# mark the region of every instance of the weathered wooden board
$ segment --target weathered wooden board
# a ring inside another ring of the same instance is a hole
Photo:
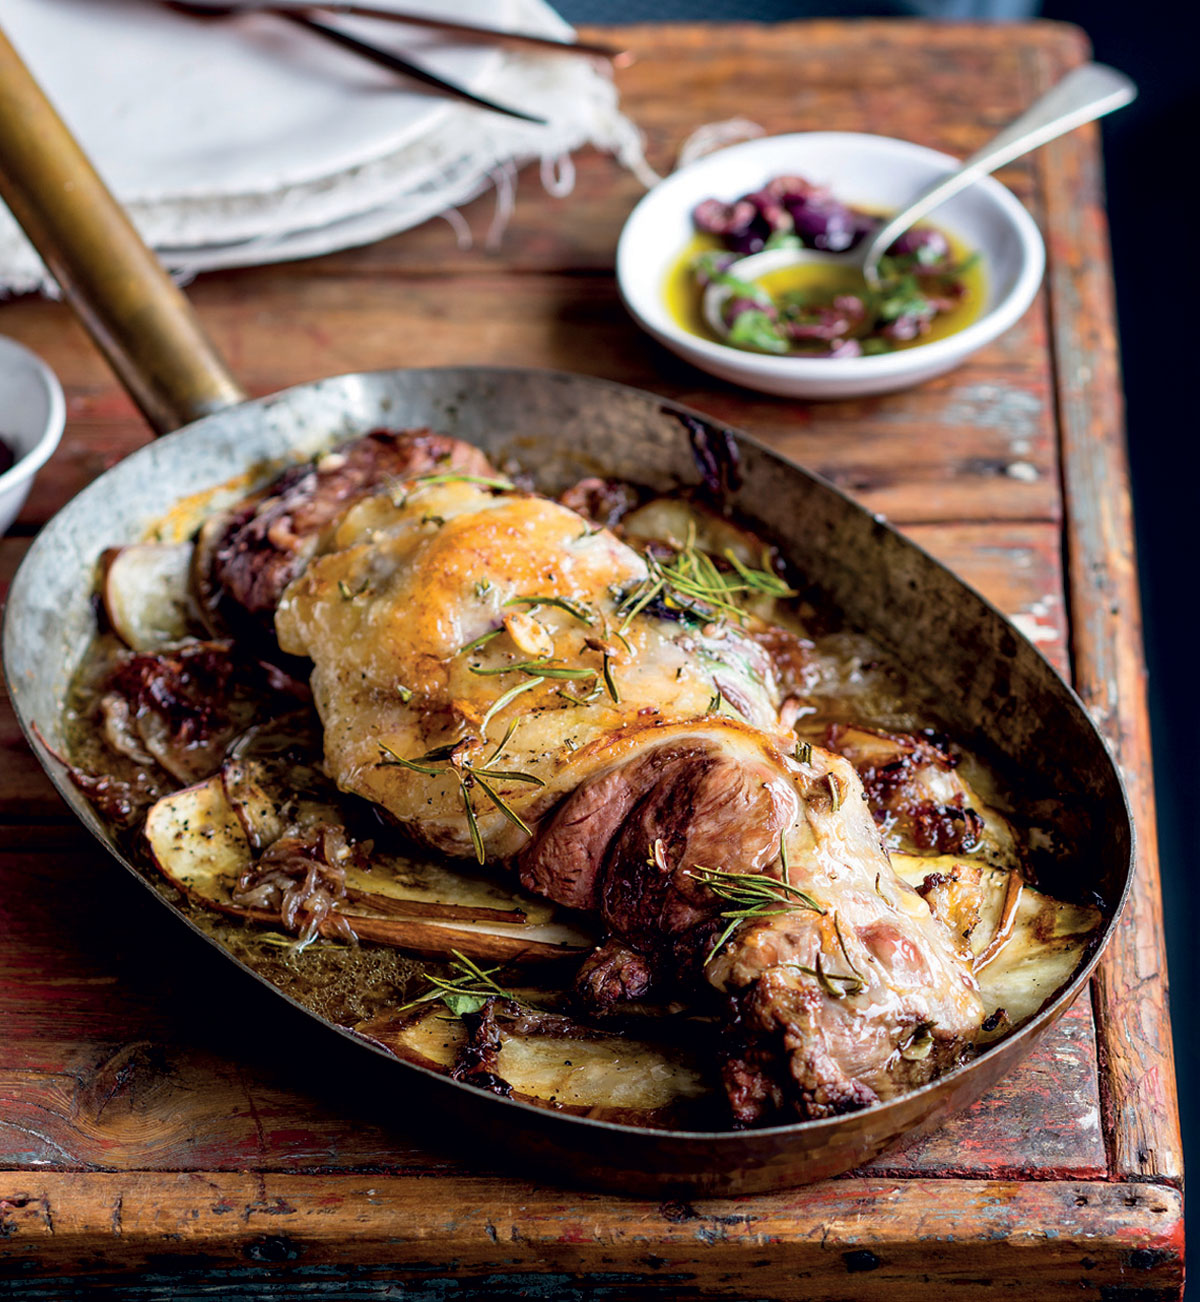
[[[104,1292],[127,1299],[272,1296],[577,1298],[664,1292],[682,1298],[926,1299],[935,1295],[1169,1299],[1181,1289],[1180,1162],[1165,991],[1135,580],[1096,135],[1084,131],[1006,170],[1003,177],[1041,220],[1051,256],[1046,289],[1022,323],[959,371],[910,393],[855,403],[809,405],[751,395],[707,378],[636,334],[610,284],[615,236],[641,188],[608,158],[582,153],[571,198],[550,199],[529,171],[500,248],[485,245],[494,202],[485,195],[464,212],[478,240],[463,250],[445,222],[306,264],[202,277],[190,294],[246,386],[258,394],[336,371],[474,361],[582,369],[675,396],[757,434],[890,517],[1007,611],[1061,670],[1071,670],[1125,764],[1142,842],[1135,904],[1089,1001],[1079,1001],[1034,1058],[948,1127],[855,1176],[780,1197],[659,1205],[534,1187],[487,1172],[486,1157],[432,1144],[389,1089],[388,1067],[333,1040],[311,1047],[309,1026],[176,927],[72,826],[0,698],[0,1169],[0,1270],[0,1296],[63,1300]],[[642,58],[619,76],[625,105],[646,131],[649,161],[663,171],[699,123],[748,116],[770,130],[869,128],[965,154],[1087,52],[1079,33],[1062,27],[812,23],[778,28],[654,25],[621,33]],[[14,536],[0,541],[0,594],[32,532],[81,486],[147,438],[136,415],[61,304],[24,300],[0,305],[0,329],[39,350],[65,381],[70,418],[62,447],[35,487]]]
[[[1069,150],[1060,146],[1047,149],[1041,158],[1051,227],[1048,278],[1060,308],[1054,320],[1054,344],[1058,362],[1059,418],[1064,461],[1072,661],[1077,689],[1122,765],[1138,837],[1137,873],[1122,925],[1096,978],[1097,1004],[1104,1044],[1102,1081],[1115,1172],[1125,1178],[1181,1179],[1182,1171],[1164,955],[1161,948],[1162,916],[1140,606],[1125,442],[1109,432],[1121,416],[1117,337],[1105,325],[1114,315],[1111,282],[1088,271],[1108,248],[1096,150]],[[1097,196],[1097,202],[1079,203],[1080,195]]]
[[[359,1267],[384,1266],[406,1296],[443,1297],[503,1290],[511,1296],[562,1297],[574,1284],[593,1297],[764,1298],[788,1302],[889,1302],[938,1294],[969,1297],[991,1294],[1040,1299],[1158,1299],[1182,1281],[1180,1194],[1165,1186],[1082,1181],[1032,1182],[858,1179],[834,1181],[776,1197],[655,1203],[549,1191],[519,1182],[465,1178],[441,1180],[435,1205],[426,1182],[385,1175],[141,1174],[130,1176],[0,1172],[0,1258],[13,1270],[95,1271],[111,1254],[133,1270],[161,1271],[174,1253],[205,1267],[277,1262],[269,1277],[285,1297],[301,1283],[320,1284],[319,1267],[343,1262],[350,1241]],[[419,1293],[422,1280],[442,1277],[440,1292]],[[453,1261],[453,1293],[445,1292],[446,1263]]]
[[[254,272],[265,306],[248,315],[238,302],[216,301],[226,287],[218,277],[202,281],[191,294],[243,383],[256,395],[337,372],[457,363],[539,365],[600,375],[677,398],[766,439],[787,455],[829,478],[896,521],[1055,519],[1059,492],[1052,384],[1038,307],[971,366],[917,389],[901,403],[886,398],[811,405],[753,394],[706,377],[649,340],[636,340],[611,280],[557,276],[507,276],[330,278],[278,281]],[[96,396],[76,418],[56,459],[55,473],[40,480],[20,520],[25,527],[35,526],[103,468],[145,442],[147,434],[125,399]],[[50,319],[62,310],[53,304],[18,305],[21,336],[57,366],[62,366]]]

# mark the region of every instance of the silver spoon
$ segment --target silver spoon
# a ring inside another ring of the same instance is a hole
[[[868,285],[879,287],[879,261],[900,235],[943,202],[998,168],[1083,124],[1129,104],[1138,94],[1131,78],[1106,65],[1090,63],[1073,70],[957,169],[934,181],[860,246],[839,254],[804,248],[775,249],[741,258],[729,269],[742,281],[752,281],[769,273],[805,263],[824,263],[850,267],[859,266]],[[730,333],[721,311],[733,288],[715,283],[704,292],[703,313],[711,328],[722,338]]]

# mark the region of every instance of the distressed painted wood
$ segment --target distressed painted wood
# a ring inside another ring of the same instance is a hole
[[[886,399],[816,405],[752,395],[704,376],[649,340],[635,339],[611,279],[544,276],[473,275],[447,283],[443,277],[360,277],[281,280],[277,269],[252,274],[266,307],[247,315],[240,299],[230,302],[222,278],[207,278],[192,290],[205,322],[233,359],[240,378],[255,395],[338,372],[457,362],[523,366],[533,359],[552,368],[584,371],[664,393],[752,431],[897,521],[1055,518],[1059,492],[1053,405],[1041,312],[1036,312],[971,366],[914,391],[902,404]],[[58,455],[59,474],[38,484],[21,519],[24,527],[36,525],[105,466],[145,442],[147,433],[125,398],[89,397]],[[13,304],[33,349],[57,361],[52,319],[62,311],[57,304]],[[1031,359],[1022,363],[999,354],[1019,348]]]
[[[1122,765],[1138,836],[1137,873],[1123,922],[1096,977],[1096,1005],[1104,1044],[1102,1083],[1114,1168],[1122,1177],[1180,1180],[1182,1173],[1164,954],[1154,939],[1162,934],[1162,902],[1159,875],[1141,622],[1127,460],[1123,439],[1112,436],[1121,419],[1119,367],[1116,338],[1104,325],[1114,314],[1111,282],[1093,270],[1108,248],[1096,151],[1053,148],[1040,159],[1053,235],[1049,243],[1049,280],[1058,304],[1053,335],[1058,364],[1059,416],[1063,452],[1072,658],[1076,687]]]
[[[1162,1297],[1181,1280],[1180,1195],[1166,1186],[1081,1181],[1060,1183],[920,1180],[840,1180],[769,1198],[654,1203],[575,1194],[565,1206],[562,1193],[512,1181],[445,1180],[439,1205],[432,1206],[421,1182],[385,1175],[142,1174],[130,1176],[0,1172],[0,1260],[13,1269],[94,1270],[113,1255],[130,1269],[160,1270],[173,1253],[216,1266],[275,1262],[274,1282],[300,1282],[303,1269],[341,1262],[350,1239],[359,1266],[386,1266],[407,1290],[441,1274],[452,1257],[457,1281],[523,1280],[535,1296],[563,1296],[558,1290],[581,1282],[607,1296],[655,1294],[683,1298],[773,1297],[783,1302],[913,1300],[941,1287],[975,1298],[985,1291],[1049,1300],[1121,1297]]]
[[[597,153],[577,157],[575,194],[554,201],[528,171],[500,248],[486,247],[494,205],[487,195],[464,210],[477,242],[463,251],[445,222],[310,263],[205,276],[189,292],[238,376],[257,394],[340,370],[473,361],[581,369],[667,393],[754,432],[887,515],[994,600],[1082,690],[1124,763],[1142,841],[1135,905],[1097,983],[1025,1065],[954,1122],[862,1173],[786,1196],[658,1205],[528,1186],[487,1170],[486,1154],[456,1154],[405,1114],[384,1065],[324,1038],[189,936],[162,929],[159,909],[80,834],[23,744],[0,689],[0,1298],[11,1280],[23,1299],[299,1296],[450,1298],[454,1296],[592,1298],[655,1291],[683,1298],[923,1299],[954,1288],[959,1296],[1177,1298],[1181,1282],[1180,1158],[1165,991],[1135,580],[1096,135],[1085,131],[1002,174],[1044,225],[1051,259],[1046,288],[1022,323],[958,371],[910,393],[855,403],[805,405],[748,394],[703,376],[641,337],[625,318],[610,280],[617,232],[641,189],[631,176]],[[619,75],[625,105],[646,131],[649,161],[663,171],[699,123],[749,115],[769,130],[874,129],[966,154],[1086,52],[1078,32],[1044,23],[1013,27],[821,22],[778,28],[661,25],[622,31],[641,61]],[[69,496],[148,437],[131,406],[61,304],[29,299],[0,305],[0,329],[40,351],[65,381],[69,413],[66,437],[0,552],[0,595],[32,533]]]

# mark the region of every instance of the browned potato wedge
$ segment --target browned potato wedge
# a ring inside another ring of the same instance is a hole
[[[1011,924],[1004,942],[993,946],[1010,892],[1011,873],[1001,869],[974,864],[952,856],[917,856],[894,853],[890,856],[897,874],[910,885],[919,887],[930,873],[950,877],[961,864],[980,874],[974,896],[968,945],[978,964],[991,946],[995,954],[976,972],[988,1017],[1002,1011],[1007,1015],[981,1037],[982,1044],[1005,1034],[1035,1015],[1047,998],[1067,982],[1091,946],[1103,919],[1098,908],[1056,900],[1024,884],[1013,908],[1010,901]]]
[[[134,651],[149,651],[187,637],[192,627],[192,602],[189,589],[189,574],[193,549],[191,543],[148,543],[129,545],[107,552],[104,559],[103,602],[110,625],[119,637]]]
[[[518,896],[479,876],[457,874],[449,868],[381,855],[367,868],[346,868],[347,899],[335,905],[336,918],[327,919],[319,928],[320,934],[336,938],[342,934],[341,921],[348,925],[357,938],[444,958],[456,950],[480,960],[531,963],[580,957],[593,943],[584,933],[554,919],[551,906],[530,897]],[[230,896],[241,874],[253,861],[246,834],[219,776],[161,799],[149,810],[144,833],[153,860],[165,877],[194,901],[224,913],[280,927],[278,912],[236,904]],[[449,907],[453,926],[426,919],[441,904]],[[501,912],[512,921],[495,920]]]
[[[534,1016],[528,1029],[502,1030],[496,1073],[512,1088],[514,1096],[541,1105],[602,1119],[642,1125],[680,1125],[712,1094],[713,1087],[701,1068],[701,1055],[575,1024],[559,1015],[553,1018],[556,1034],[539,1033]],[[449,1072],[466,1038],[465,1026],[439,1003],[431,1003],[409,1013],[377,1018],[354,1029],[400,1057],[441,1072]]]

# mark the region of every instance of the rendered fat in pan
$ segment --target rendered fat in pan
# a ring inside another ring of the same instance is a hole
[[[694,1133],[635,1128],[559,1113],[498,1097],[389,1056],[407,1107],[440,1117],[460,1135],[477,1135],[516,1169],[548,1171],[562,1180],[631,1193],[676,1190],[723,1195],[777,1189],[823,1178],[873,1160],[888,1148],[926,1132],[979,1095],[1029,1053],[1082,989],[1117,921],[1132,871],[1132,829],[1119,773],[1080,701],[1047,661],[989,604],[934,559],[836,489],[745,435],[654,395],[594,379],[556,372],[466,366],[346,375],[296,387],[264,399],[246,402],[186,306],[111,198],[0,33],[0,191],[62,283],[68,297],[161,438],[105,473],[61,510],[35,539],[11,586],[3,634],[3,662],[13,706],[32,747],[67,803],[111,854],[151,890],[155,884],[129,859],[32,730],[35,724],[53,749],[63,748],[62,705],[69,681],[96,626],[92,598],[97,561],[106,547],[137,539],[177,501],[244,473],[263,477],[269,467],[376,427],[430,426],[476,443],[494,459],[516,458],[549,493],[597,470],[665,491],[738,465],[724,484],[726,501],[770,536],[849,624],[863,629],[938,696],[945,722],[964,745],[1004,759],[1003,772],[1034,792],[1053,793],[1083,831],[1043,874],[1042,886],[1054,895],[1102,902],[1103,934],[1085,963],[1029,1024],[933,1083],[889,1102],[840,1117],[757,1130]],[[309,1016],[373,1052],[361,1039],[305,1008]],[[181,922],[198,930],[184,911],[153,890]]]

